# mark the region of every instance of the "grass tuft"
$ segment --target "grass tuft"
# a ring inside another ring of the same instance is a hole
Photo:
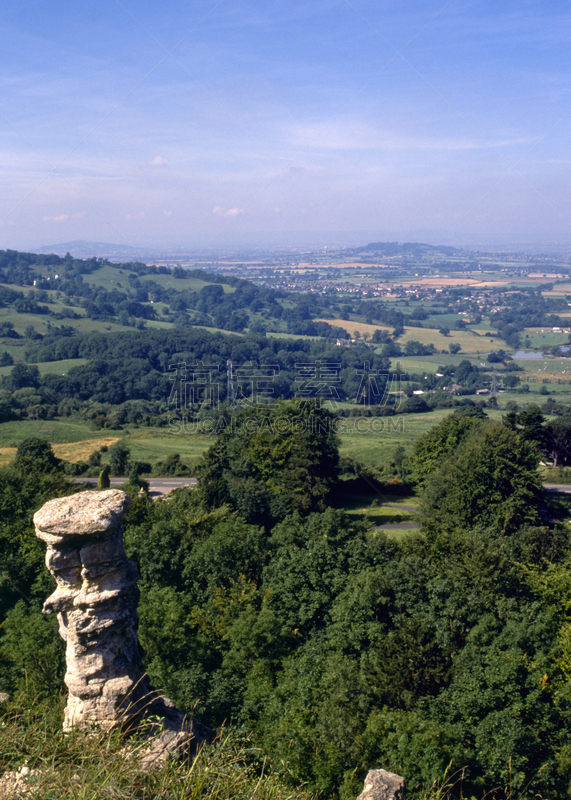
[[[141,758],[149,743],[130,740],[127,746],[118,731],[86,733],[78,730],[65,735],[61,729],[64,702],[62,698],[54,705],[39,706],[21,702],[12,703],[0,716],[0,800],[19,796],[34,800],[154,800],[314,800],[314,796],[301,789],[286,788],[276,776],[266,773],[264,761],[258,769],[251,765],[259,760],[259,753],[227,733],[220,736],[211,744],[204,746],[193,761],[168,761],[160,766],[145,771],[141,764]],[[16,775],[26,774],[16,782]]]

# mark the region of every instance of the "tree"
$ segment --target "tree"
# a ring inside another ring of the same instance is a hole
[[[535,443],[541,450],[546,442],[546,430],[544,426],[545,419],[540,408],[535,406],[523,410],[517,413],[513,411],[508,412],[502,421],[505,426],[513,430],[518,431],[525,440]]]
[[[490,527],[503,535],[511,533],[525,523],[539,523],[539,507],[542,496],[540,479],[537,471],[539,455],[537,446],[500,423],[490,422],[472,433],[427,479],[421,504],[424,524],[428,530],[450,532],[454,530]]]
[[[109,448],[109,467],[112,473],[119,475],[124,475],[126,472],[130,458],[130,448],[124,443],[120,441],[117,442]]]
[[[461,349],[461,344],[457,343],[451,343],[449,346],[449,350],[451,354],[457,354]]]
[[[268,523],[281,519],[294,510],[304,513],[324,509],[324,499],[336,481],[339,456],[334,414],[313,402],[303,401],[290,401],[268,406],[259,406],[245,410],[236,415],[204,456],[198,475],[202,495],[208,504],[217,506],[228,503],[249,521]]]
[[[23,388],[30,387],[38,388],[40,381],[40,377],[38,367],[34,365],[30,366],[25,364],[16,364],[13,368],[10,374],[6,380],[7,386],[13,391]]]
[[[29,473],[33,474],[53,472],[61,467],[61,460],[54,455],[51,445],[47,440],[37,437],[31,437],[22,441],[18,446],[15,458],[13,464],[14,469],[22,473]]]
[[[109,467],[104,467],[101,471],[99,475],[98,484],[98,490],[104,490],[109,489],[110,485],[109,472]]]
[[[567,417],[560,417],[548,423],[545,428],[545,438],[544,443],[545,449],[551,457],[554,466],[560,465],[567,466],[571,465],[571,418]]]
[[[446,337],[447,336],[450,334],[450,328],[446,326],[443,326],[439,328],[439,332],[441,335]]]
[[[420,484],[424,484],[429,474],[436,470],[457,448],[468,436],[481,427],[486,417],[483,411],[479,410],[470,414],[456,412],[448,416],[437,425],[431,428],[428,432],[418,439],[414,446],[411,462],[413,479]]]

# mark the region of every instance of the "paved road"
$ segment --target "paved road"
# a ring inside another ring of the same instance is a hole
[[[152,478],[148,480],[150,496],[157,498],[165,495],[175,489],[187,486],[194,486],[198,483],[196,478]],[[545,489],[551,492],[557,492],[571,494],[571,484],[547,484],[543,484]],[[403,529],[420,527],[414,523],[407,522],[386,526],[380,526],[381,528],[394,529]],[[410,506],[391,504],[384,504],[388,507],[413,513],[418,513],[418,509]],[[111,478],[110,481],[111,486],[117,486],[126,482],[126,478]],[[92,485],[96,485],[97,481],[93,479],[86,479],[77,478],[73,480],[78,483],[86,483]]]
[[[412,530],[420,528],[420,524],[416,523],[403,523],[387,524],[374,527],[374,530]]]
[[[551,492],[558,492],[562,493],[571,494],[571,485],[567,484],[550,484],[546,483],[542,485],[545,489]]]

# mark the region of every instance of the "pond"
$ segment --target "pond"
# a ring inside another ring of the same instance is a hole
[[[543,357],[543,352],[525,351],[518,351],[511,357],[515,360],[522,359],[537,359]]]

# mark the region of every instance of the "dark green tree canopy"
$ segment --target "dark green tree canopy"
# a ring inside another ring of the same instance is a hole
[[[539,455],[537,447],[517,433],[496,422],[476,426],[471,434],[463,439],[452,453],[428,476],[422,500],[422,510],[426,526],[429,530],[446,531],[490,527],[503,534],[511,533],[523,524],[539,522],[539,509],[542,493],[538,471]]]
[[[205,455],[199,473],[199,483],[206,502],[217,505],[228,504],[240,512],[248,521],[266,524],[281,519],[293,511],[304,513],[323,509],[324,500],[337,479],[339,456],[334,414],[315,403],[304,401],[290,401],[244,410],[234,417]]]
[[[16,455],[13,464],[13,468],[22,473],[41,474],[51,472],[58,469],[62,463],[55,455],[50,444],[47,440],[37,437],[31,437],[22,441],[18,446]]]
[[[416,441],[411,461],[414,480],[422,485],[425,483],[427,476],[441,465],[444,459],[450,456],[464,439],[480,427],[486,418],[484,414],[478,409],[479,413],[463,414],[456,412],[448,416]]]

